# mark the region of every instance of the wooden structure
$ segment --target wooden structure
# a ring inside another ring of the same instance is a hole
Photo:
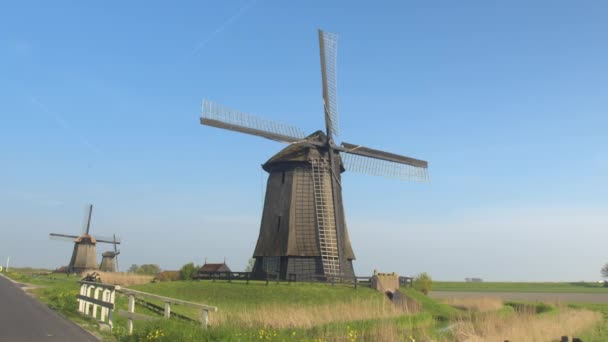
[[[337,35],[318,30],[319,41],[325,124],[325,131],[319,131],[307,136],[297,127],[274,122],[251,115],[205,100],[202,105],[201,124],[257,136],[285,143],[289,145],[265,163],[262,168],[269,173],[259,236],[253,255],[255,259],[253,274],[256,278],[265,279],[269,275],[277,274],[282,280],[294,273],[298,280],[323,278],[327,281],[351,279],[354,274],[352,262],[355,258],[349,239],[343,206],[341,173],[347,170],[357,171],[371,174],[406,179],[427,180],[428,162],[344,142],[337,144],[334,139],[339,134],[337,96],[337,77],[336,73]]]
[[[79,312],[84,315],[96,318],[100,307],[101,309],[99,323],[108,324],[110,331],[114,325],[114,315],[115,313],[128,319],[127,326],[128,333],[133,334],[133,320],[154,320],[160,318],[135,313],[135,305],[136,299],[142,299],[146,298],[164,302],[163,318],[168,320],[171,316],[171,305],[180,305],[192,307],[198,309],[201,314],[200,318],[201,328],[207,329],[209,322],[209,313],[218,311],[217,307],[196,303],[181,300],[157,295],[125,288],[118,286],[86,281],[80,281],[80,292],[77,298],[79,305]],[[115,305],[116,293],[120,293],[128,296],[128,310],[117,310]]]

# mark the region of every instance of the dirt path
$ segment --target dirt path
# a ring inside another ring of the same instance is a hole
[[[430,296],[437,299],[460,298],[499,298],[504,300],[523,301],[529,301],[571,303],[595,303],[604,304],[608,303],[608,293],[541,293],[519,292],[467,292],[445,291],[432,291]]]

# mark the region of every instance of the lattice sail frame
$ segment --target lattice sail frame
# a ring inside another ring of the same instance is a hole
[[[337,34],[326,32],[319,29],[320,35],[319,39],[322,40],[321,47],[322,71],[322,75],[324,78],[323,91],[324,89],[324,100],[329,119],[331,123],[330,128],[333,135],[340,135],[339,124],[339,116],[337,94],[337,50],[338,38]]]
[[[201,117],[218,121],[232,125],[243,127],[256,130],[294,138],[299,140],[305,138],[305,133],[300,129],[298,127],[270,120],[246,113],[242,112],[206,99],[203,99]]]
[[[356,172],[377,176],[400,179],[409,181],[428,182],[430,179],[429,173],[427,168],[418,167],[400,163],[357,155],[345,152],[341,152],[340,155],[346,170]]]

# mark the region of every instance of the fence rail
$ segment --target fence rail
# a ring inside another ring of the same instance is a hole
[[[372,276],[333,276],[329,277],[325,275],[313,275],[302,278],[298,278],[296,273],[288,273],[286,279],[281,279],[279,273],[275,272],[267,272],[262,277],[258,276],[253,277],[252,272],[232,272],[222,271],[220,272],[200,272],[193,278],[197,280],[213,280],[211,281],[224,280],[230,282],[234,280],[244,280],[248,285],[250,280],[266,281],[266,285],[272,282],[278,283],[282,282],[293,283],[293,282],[326,283],[333,285],[341,284],[346,285],[351,285],[355,288],[360,286],[367,287],[372,287]],[[409,277],[399,276],[399,285],[412,287],[414,278]]]
[[[209,321],[209,312],[218,312],[217,307],[167,297],[125,288],[118,286],[86,281],[80,281],[80,294],[76,296],[79,303],[79,312],[85,315],[97,318],[98,309],[101,308],[100,323],[107,323],[111,329],[113,328],[114,312],[128,319],[127,328],[129,334],[132,334],[133,328],[133,320],[154,320],[160,318],[151,316],[135,313],[135,304],[136,300],[144,301],[143,298],[153,299],[164,303],[164,309],[162,309],[163,318],[168,319],[171,317],[171,305],[181,305],[195,308],[200,310],[201,315],[200,322],[203,329],[207,328]],[[128,296],[128,310],[116,310],[115,303],[115,297],[116,291],[127,296]],[[172,314],[183,319],[185,316]],[[148,303],[160,309],[161,307]]]

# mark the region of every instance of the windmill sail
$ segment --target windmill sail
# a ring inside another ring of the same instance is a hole
[[[282,142],[291,143],[301,140],[305,137],[304,132],[297,127],[262,118],[246,113],[241,112],[219,104],[204,99],[202,103],[202,115],[200,121],[201,124],[215,127],[263,137],[268,139]]]
[[[369,148],[342,142],[342,147],[336,148],[341,154],[344,164],[345,170],[373,175],[406,180],[419,181],[427,181],[429,177],[428,174],[428,163],[425,161]]]
[[[339,120],[337,96],[337,47],[338,35],[319,30],[319,42],[321,63],[322,81],[325,116],[326,126],[328,135],[339,135]]]

